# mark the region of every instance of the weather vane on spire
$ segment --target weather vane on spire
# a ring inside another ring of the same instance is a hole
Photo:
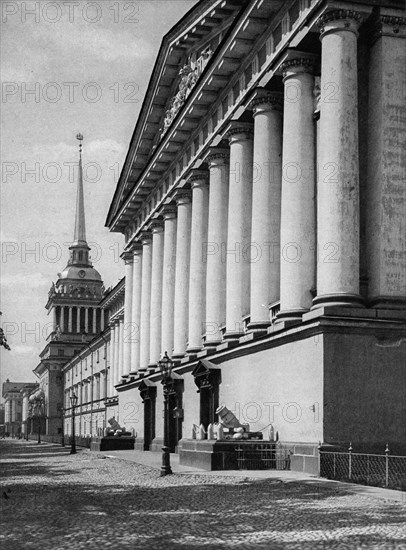
[[[82,134],[80,133],[79,133],[76,135],[76,139],[79,140],[79,151],[81,157],[82,149],[82,143],[83,139],[84,139]]]

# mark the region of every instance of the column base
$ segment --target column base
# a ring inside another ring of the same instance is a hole
[[[174,352],[172,355],[172,360],[174,360],[181,361],[185,356],[186,352]]]
[[[339,294],[329,294],[317,296],[313,299],[313,304],[311,308],[312,309],[319,307],[329,306],[352,307],[364,307],[364,300],[359,294],[341,293],[343,294],[337,293]]]
[[[244,332],[238,331],[226,331],[223,337],[223,340],[227,342],[228,341],[237,341],[247,333]]]
[[[302,309],[284,310],[283,310],[277,313],[275,323],[279,323],[287,321],[300,321],[302,318],[303,314],[307,313],[310,309],[300,308]]]
[[[378,296],[374,297],[368,299],[369,306],[374,308],[381,309],[405,309],[406,305],[406,298],[402,297]]]
[[[190,356],[191,355],[195,355],[201,351],[202,351],[202,347],[188,347],[186,351],[186,354]]]
[[[267,330],[270,325],[271,327],[271,323],[268,319],[268,321],[254,321],[249,323],[247,327],[250,332],[255,333],[255,335],[267,334]]]
[[[148,373],[154,373],[158,371],[158,365],[156,363],[152,363],[148,365],[147,370]]]
[[[215,348],[222,343],[222,340],[220,339],[216,340],[210,341],[205,341],[203,346],[205,350],[206,349]]]

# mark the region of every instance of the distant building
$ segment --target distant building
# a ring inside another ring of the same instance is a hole
[[[24,383],[12,382],[8,379],[3,383],[2,392],[2,396],[4,400],[4,418],[5,432],[8,432],[12,436],[16,436],[24,432],[23,413],[23,396],[21,392],[26,389],[31,389],[35,387],[36,383]],[[1,425],[4,422],[0,422]]]

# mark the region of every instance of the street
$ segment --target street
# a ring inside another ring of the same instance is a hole
[[[38,549],[45,550],[125,548],[144,549],[274,549],[406,549],[406,503],[374,498],[360,490],[357,495],[349,492],[345,485],[324,483],[318,480],[286,482],[276,477],[269,479],[254,479],[240,475],[222,475],[191,473],[160,477],[157,469],[114,458],[107,458],[84,449],[78,449],[78,455],[69,455],[69,447],[8,439],[0,441],[1,461],[1,527],[0,542],[2,550]]]

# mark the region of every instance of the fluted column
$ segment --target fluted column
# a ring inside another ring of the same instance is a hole
[[[164,243],[163,222],[159,220],[151,223],[152,237],[152,264],[151,287],[151,302],[150,325],[150,354],[149,365],[150,369],[155,369],[160,358],[161,348],[161,334],[162,312],[162,293],[163,271],[163,255]]]
[[[318,191],[317,226],[318,259],[317,268],[317,296],[314,300],[314,305],[359,305],[362,301],[359,292],[359,235],[360,231],[359,200],[358,118],[357,30],[361,15],[351,10],[334,10],[323,15],[320,19],[322,49],[321,72],[321,94]],[[331,97],[332,88],[334,92],[333,101]]]
[[[308,55],[297,52],[294,57],[286,61],[283,65],[285,92],[284,99],[282,192],[281,205],[281,231],[280,312],[277,317],[279,321],[300,319],[303,313],[311,307],[315,281],[315,241],[315,154],[313,113],[314,109],[313,91],[314,87],[313,67],[314,61]]]
[[[249,314],[250,302],[250,261],[252,194],[253,162],[253,125],[249,123],[244,123],[237,121],[233,121],[230,126],[228,134],[230,145],[230,168],[227,245],[224,251],[226,258],[226,267],[227,271],[226,282],[227,293],[226,300],[226,329],[225,338],[230,340],[237,339],[244,334],[243,323],[243,317]]]
[[[72,307],[68,307],[68,332],[71,333],[72,333]]]
[[[176,257],[175,282],[174,315],[174,347],[173,358],[182,358],[186,351],[188,334],[188,326],[189,304],[188,300],[189,294],[190,243],[191,223],[191,192],[186,190],[181,190],[176,193],[175,198],[177,206],[177,218]]]
[[[207,242],[208,214],[208,172],[203,170],[193,170],[189,179],[191,184],[192,192],[192,210],[191,233],[190,260],[189,289],[189,324],[187,353],[193,353],[202,349],[202,335],[204,331],[206,298],[206,258],[203,244]]]
[[[152,241],[149,233],[145,233],[142,238],[143,251],[142,256],[142,286],[140,326],[140,371],[145,372],[149,364],[150,348],[150,323],[151,301],[151,279],[152,257]]]
[[[229,150],[212,147],[207,158],[209,169],[209,200],[207,245],[202,248],[206,251],[207,259],[206,290],[206,316],[205,331],[206,335],[205,346],[214,346],[221,343],[222,339],[221,327],[225,325],[226,319],[226,265],[222,253],[227,244],[228,205],[229,195]]]
[[[142,279],[142,245],[139,243],[133,246],[133,275],[132,298],[132,325],[131,348],[131,372],[136,373],[140,367],[140,333],[141,311]]]
[[[254,118],[254,153],[251,250],[251,311],[249,329],[260,332],[270,325],[269,305],[279,300],[280,284],[280,225],[282,169],[282,116],[283,98],[280,93],[258,90],[251,104]]]
[[[123,370],[122,375],[126,376],[131,372],[131,341],[133,332],[132,331],[132,310],[133,288],[133,253],[129,251],[123,254],[122,257],[125,263],[125,295],[124,310],[123,333]]]
[[[177,212],[176,205],[168,205],[163,209],[162,213],[164,220],[164,241],[163,264],[163,278],[162,301],[162,325],[161,330],[162,334],[161,345],[161,356],[167,351],[169,355],[172,355],[174,343],[174,308],[175,286],[176,254],[177,220],[176,216]]]

